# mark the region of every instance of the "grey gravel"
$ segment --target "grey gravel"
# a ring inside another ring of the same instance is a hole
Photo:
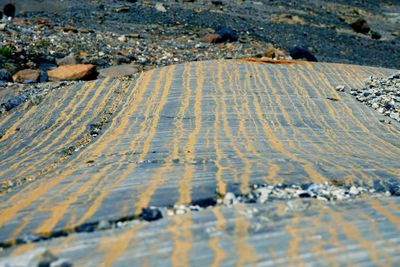
[[[386,78],[382,78],[376,77],[371,76],[365,83],[364,87],[360,89],[351,89],[350,94],[356,97],[357,100],[371,107],[381,114],[390,117],[396,121],[400,122],[400,72],[398,72]]]
[[[266,204],[269,202],[276,200],[290,200],[304,198],[312,198],[321,201],[334,203],[344,201],[352,201],[366,194],[373,197],[392,196],[394,194],[387,190],[377,190],[372,187],[351,185],[353,186],[337,185],[327,182],[318,184],[313,183],[305,185],[292,185],[278,184],[274,185],[262,184],[258,184],[252,185],[252,189],[250,193],[244,195],[239,193],[229,192],[217,199],[216,206],[221,206],[230,207],[242,203],[257,203]],[[182,215],[189,212],[207,209],[209,207],[200,207],[196,205],[185,205],[179,204],[170,208],[164,207],[150,207],[153,209],[158,209],[163,215],[163,217]],[[397,192],[396,190],[392,191]]]

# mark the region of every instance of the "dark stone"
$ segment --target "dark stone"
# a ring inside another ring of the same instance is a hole
[[[4,12],[0,11],[0,21],[3,17],[3,13]]]
[[[101,129],[101,126],[98,124],[93,124],[89,125],[90,136],[91,135],[98,135]]]
[[[396,197],[400,196],[400,184],[396,181],[392,180],[390,181],[386,181],[385,186],[387,191],[389,191],[392,196],[396,196]]]
[[[234,42],[238,40],[238,35],[236,31],[230,28],[226,27],[220,27],[219,29],[218,27],[215,33],[220,36],[219,37],[217,41],[216,39],[216,43],[229,42]]]
[[[5,16],[9,17],[13,17],[15,16],[15,12],[16,10],[14,5],[10,3],[6,5],[5,6],[3,10]]]
[[[79,233],[80,232],[94,232],[96,229],[97,224],[95,223],[85,223],[81,225],[80,225],[75,228],[75,231]]]
[[[3,69],[0,69],[0,81],[8,82],[12,82],[13,81],[12,77],[10,73]]]
[[[198,205],[197,206],[204,208],[212,206],[215,206],[217,202],[216,199],[210,198],[206,198],[204,199],[200,199],[192,202],[192,205],[194,206]]]
[[[371,36],[372,39],[376,39],[377,40],[382,38],[380,37],[382,37],[380,33],[375,31],[372,31],[370,32]]]
[[[380,180],[374,180],[373,183],[373,187],[376,191],[377,192],[382,193],[386,191],[385,187],[382,185]]]
[[[302,190],[308,190],[309,188],[312,184],[313,183],[308,183],[304,184],[301,184],[300,186]]]
[[[301,198],[309,198],[312,196],[307,192],[303,192],[305,193],[300,193],[299,196]]]
[[[211,3],[217,6],[222,6],[223,4],[223,2],[218,0],[215,0],[211,1]]]
[[[370,31],[370,27],[365,19],[361,18],[359,18],[355,20],[349,23],[349,24],[352,28],[354,31],[359,33],[366,34]]]
[[[10,99],[6,102],[0,105],[7,111],[9,111],[14,108],[24,103],[27,99],[25,96],[21,95],[22,96],[16,96]]]
[[[39,81],[40,83],[47,82],[48,80],[48,76],[47,71],[41,71],[40,74]]]
[[[161,219],[163,217],[161,211],[159,209],[155,208],[144,208],[143,207],[141,216],[143,220],[148,221],[153,221]]]
[[[304,59],[308,61],[316,62],[318,61],[316,57],[308,50],[303,48],[297,47],[292,48],[294,49],[289,50],[289,52],[290,56],[294,59]]]

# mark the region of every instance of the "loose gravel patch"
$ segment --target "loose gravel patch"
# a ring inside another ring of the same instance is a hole
[[[385,78],[374,77],[372,76],[367,80],[364,87],[360,89],[351,89],[350,92],[358,101],[362,102],[378,111],[378,112],[395,120],[400,122],[400,72],[397,73]]]

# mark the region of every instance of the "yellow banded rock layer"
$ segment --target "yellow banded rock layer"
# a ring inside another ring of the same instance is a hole
[[[0,165],[0,180],[21,178],[34,180],[0,196],[0,240],[6,242],[31,234],[45,235],[61,229],[71,229],[82,224],[104,220],[111,220],[140,214],[143,208],[153,205],[166,207],[176,204],[190,204],[235,190],[247,193],[251,184],[266,183],[271,184],[284,183],[291,184],[318,183],[333,181],[348,184],[372,185],[387,182],[398,183],[400,178],[400,125],[381,123],[382,117],[375,111],[359,103],[349,94],[335,91],[336,86],[343,85],[349,88],[360,88],[369,76],[388,76],[395,70],[349,65],[320,63],[272,64],[242,61],[206,61],[166,67],[145,72],[130,82],[109,79],[76,85],[73,90],[61,90],[46,98],[41,104],[22,111],[18,110],[7,114],[0,123],[7,131],[0,140],[2,150]],[[381,255],[374,240],[385,241],[386,237],[379,236],[381,226],[371,221],[362,224],[377,235],[366,241],[346,216],[353,213],[344,207],[318,211],[318,220],[311,222],[300,213],[289,222],[276,226],[288,238],[286,243],[265,252],[278,259],[282,257],[279,247],[285,247],[290,260],[298,262],[306,251],[331,254],[325,246],[341,247],[342,232],[355,250],[360,250],[373,260],[380,261],[380,255],[395,261],[391,249]],[[212,237],[197,241],[193,239],[198,225],[187,215],[162,223],[159,232],[181,249],[169,255],[172,265],[190,262],[194,251],[204,246],[214,251],[215,257],[206,259],[217,266],[222,262],[229,264],[228,250],[219,242],[228,242],[227,246],[238,246],[233,261],[240,265],[247,265],[264,257],[257,235],[248,236],[250,224],[236,206],[230,218],[240,217],[240,222],[225,222],[236,226],[228,235],[234,242]],[[379,210],[388,221],[382,227],[395,227],[391,232],[399,233],[398,199],[383,200],[365,199],[366,219],[372,208]],[[91,124],[109,108],[112,114],[97,137],[81,149],[64,158],[59,152],[80,141]],[[317,232],[324,227],[333,240],[317,239],[318,245],[303,248],[302,243],[313,236],[303,237],[310,229]],[[122,257],[131,242],[114,247],[97,249],[123,250],[115,253]],[[125,238],[132,238],[143,229],[138,225]],[[209,220],[220,228],[225,227],[224,222]],[[312,228],[309,223],[318,224],[320,228]],[[211,213],[219,212],[217,207]],[[306,219],[307,225],[301,226]]]

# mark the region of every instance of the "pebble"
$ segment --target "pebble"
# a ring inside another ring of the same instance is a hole
[[[165,13],[163,12],[167,12],[167,11],[163,4],[161,3],[156,3],[155,8],[157,11]]]
[[[236,203],[236,199],[235,195],[231,192],[227,192],[229,193],[226,193],[223,200],[223,204],[227,206],[234,205]]]
[[[122,35],[118,37],[118,40],[121,42],[126,42],[127,41],[127,37],[124,35]]]
[[[357,195],[361,192],[354,186],[353,185],[350,189],[349,193],[352,195]]]
[[[154,221],[162,218],[162,214],[160,210],[157,208],[152,207],[148,208],[143,208],[142,211],[141,218],[146,221]]]
[[[344,92],[345,90],[345,86],[343,85],[339,85],[336,87],[336,91],[340,92]]]
[[[98,231],[99,230],[102,230],[109,229],[111,226],[110,222],[106,220],[101,220],[97,226]]]
[[[15,15],[16,9],[14,5],[11,3],[9,3],[4,6],[3,12],[6,17],[11,17],[12,19]]]

